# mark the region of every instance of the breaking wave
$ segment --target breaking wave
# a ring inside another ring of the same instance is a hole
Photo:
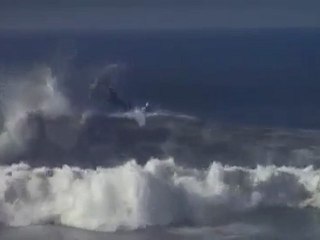
[[[28,143],[34,139],[39,133],[40,127],[36,120],[38,114],[50,119],[59,117],[64,115],[68,115],[72,112],[71,107],[67,99],[58,88],[57,80],[52,73],[51,69],[45,66],[43,67],[35,68],[34,70],[27,73],[14,75],[5,79],[1,79],[2,86],[1,93],[1,123],[2,127],[0,132],[0,160],[11,156],[17,156],[28,148]]]
[[[320,208],[319,188],[320,178],[320,132],[316,130],[282,129],[220,125],[213,122],[174,112],[159,110],[147,113],[138,107],[128,112],[95,112],[88,107],[83,111],[75,111],[70,99],[65,95],[50,68],[43,67],[4,82],[1,98],[2,127],[0,137],[0,223],[9,226],[26,226],[36,224],[56,224],[92,230],[107,231],[111,232],[124,229],[138,229],[150,226],[194,225],[201,227],[223,222],[223,220],[262,209],[282,207],[295,209],[310,207],[316,209]]]
[[[135,229],[150,226],[161,226],[181,224],[206,225],[214,224],[215,221],[262,207],[289,207],[293,208],[320,207],[319,190],[320,172],[310,167],[300,169],[291,167],[261,166],[252,169],[232,166],[225,166],[214,161],[208,169],[185,168],[179,165],[172,159],[163,160],[151,159],[144,165],[139,165],[133,160],[112,168],[83,169],[66,165],[60,168],[32,168],[24,163],[8,166],[0,166],[0,218],[3,224],[11,226],[51,223],[93,230],[108,231],[115,231],[121,229]]]

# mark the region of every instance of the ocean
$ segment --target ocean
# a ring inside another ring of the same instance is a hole
[[[178,30],[84,31],[0,31],[0,120],[0,240],[23,239],[172,239],[319,239],[320,210],[320,110],[319,106],[320,98],[320,28],[291,28],[285,29]],[[116,69],[113,85],[120,97],[134,106],[129,112],[118,109],[106,100],[97,104],[88,97],[91,83],[111,68]],[[150,111],[144,111],[143,107],[147,103],[151,106]]]

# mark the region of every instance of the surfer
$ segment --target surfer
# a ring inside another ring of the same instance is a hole
[[[114,86],[118,78],[119,72],[118,65],[115,64],[108,66],[104,74],[99,77],[90,85],[89,94],[89,98],[94,101],[98,105],[100,105],[101,109],[105,109],[107,103],[112,106],[123,111],[129,111],[133,109],[133,107],[131,103],[121,98],[119,94],[116,90]],[[141,110],[144,112],[151,112],[151,107],[148,102],[147,102]]]
[[[90,86],[89,93],[89,98],[104,106],[106,102],[117,108],[118,108],[124,111],[128,111],[132,109],[132,107],[130,103],[122,99],[112,85],[112,80],[110,76],[106,75],[96,79]]]
[[[128,111],[132,109],[132,108],[131,104],[127,102],[120,98],[118,94],[115,90],[114,88],[110,87],[109,86],[107,98],[108,102],[109,102],[114,105],[126,111]]]

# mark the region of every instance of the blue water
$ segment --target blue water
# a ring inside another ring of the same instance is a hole
[[[0,100],[1,106],[0,163],[0,239],[42,239],[49,236],[53,239],[296,239],[319,239],[320,114],[320,44],[320,29],[259,29],[176,31],[74,31],[0,32]],[[119,96],[137,108],[128,112],[109,108],[101,109],[88,98],[89,84],[102,75],[107,66],[117,66],[119,73],[114,85]],[[147,113],[140,109],[148,101],[152,110]]]
[[[90,33],[86,32],[12,33],[0,33],[0,63],[5,71],[14,71],[19,67],[29,67],[35,64],[47,64],[65,80],[69,93],[77,104],[85,104],[87,86],[105,64],[112,63],[124,64],[125,68],[121,89],[128,98],[135,102],[144,102],[147,98],[152,104],[162,108],[194,114],[203,117],[209,117],[217,121],[270,126],[309,128],[319,128],[320,116],[317,104],[319,100],[320,54],[320,29],[295,29],[257,30],[211,31],[169,31],[107,32]]]

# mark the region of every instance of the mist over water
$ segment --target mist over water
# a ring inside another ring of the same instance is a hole
[[[66,239],[79,238],[98,239],[108,237],[112,239],[137,239],[153,237],[175,239],[214,237],[218,239],[302,239],[318,239],[319,197],[320,115],[317,106],[319,85],[316,80],[320,75],[317,66],[320,50],[316,42],[320,35],[318,31],[289,30],[282,32],[269,30],[265,32],[253,31],[244,34],[240,31],[209,33],[202,32],[120,33],[112,32],[87,36],[79,33],[57,35],[53,33],[36,33],[32,35],[9,33],[0,37],[1,93],[0,174],[0,239],[18,239],[22,236],[41,240],[48,231],[57,240],[61,233]],[[114,86],[119,96],[134,105],[132,110],[124,112],[107,103],[97,106],[88,97],[88,89],[93,80],[105,73],[107,69],[116,69]],[[152,107],[150,113],[143,110],[147,102]]]

